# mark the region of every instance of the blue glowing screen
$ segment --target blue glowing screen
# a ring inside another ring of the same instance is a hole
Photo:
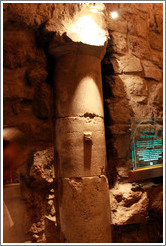
[[[131,139],[132,153],[133,169],[156,165],[163,164],[163,118],[161,117],[144,118],[132,117],[131,120]]]

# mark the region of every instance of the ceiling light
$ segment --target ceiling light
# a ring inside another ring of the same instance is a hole
[[[116,19],[118,16],[118,12],[114,11],[110,13],[112,19]]]

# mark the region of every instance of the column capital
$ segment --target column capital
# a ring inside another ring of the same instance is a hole
[[[99,46],[91,45],[80,42],[74,42],[69,38],[65,35],[64,36],[63,34],[61,39],[58,39],[55,35],[49,47],[49,53],[56,58],[72,54],[76,54],[89,55],[94,56],[102,60],[106,52],[106,41],[105,44],[103,46]]]

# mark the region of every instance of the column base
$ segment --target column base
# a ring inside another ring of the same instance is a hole
[[[62,181],[62,197],[60,207],[60,214],[61,228],[67,243],[111,243],[111,232],[110,211],[109,192],[107,178],[103,175],[99,176],[78,178],[64,178]]]

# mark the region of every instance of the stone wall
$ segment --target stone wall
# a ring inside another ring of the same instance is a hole
[[[116,9],[120,14],[118,21],[113,19],[108,21],[108,28],[110,36],[108,51],[102,63],[103,73],[103,81],[105,105],[106,127],[106,134],[108,141],[108,155],[110,152],[110,162],[112,159],[112,169],[116,169],[115,178],[121,180],[127,178],[131,162],[130,135],[131,137],[130,126],[130,117],[162,117],[162,39],[162,9],[160,4],[150,5],[152,4],[118,4],[112,9]],[[154,45],[154,39],[156,43]]]
[[[161,4],[128,4],[122,3],[120,4],[107,4],[107,10],[116,10],[119,14],[118,20],[114,19],[109,19],[107,23],[110,38],[107,48],[107,52],[102,62],[103,76],[103,84],[105,107],[105,119],[107,147],[108,165],[108,175],[110,182],[110,198],[112,211],[113,237],[114,242],[129,243],[149,243],[162,241],[162,180],[148,180],[137,183],[128,183],[128,173],[132,166],[130,117],[162,117],[162,92],[163,85],[162,80],[162,61],[163,57],[162,50],[162,8]],[[151,212],[152,207],[155,202],[156,199],[156,214]],[[156,198],[154,191],[156,189]],[[152,237],[152,231],[154,232]]]
[[[132,184],[128,182],[128,172],[132,166],[130,142],[130,116],[155,117],[162,117],[162,63],[163,57],[162,44],[163,26],[162,3],[107,3],[102,6],[105,20],[105,27],[109,33],[107,52],[102,62],[103,86],[103,92],[105,112],[105,123],[108,167],[107,172],[110,183],[110,196],[112,215],[113,242],[122,243],[144,243],[161,242],[162,238],[162,186],[160,178]],[[27,134],[31,141],[34,151],[34,157],[22,174],[22,189],[29,213],[26,228],[28,242],[56,242],[56,219],[54,191],[56,188],[54,184],[54,153],[52,148],[54,139],[53,126],[54,118],[53,99],[56,95],[53,89],[53,61],[48,53],[48,45],[54,33],[62,34],[65,30],[65,24],[84,7],[84,4],[31,3],[4,3],[4,81],[3,85],[4,95],[4,125],[17,127]],[[119,15],[118,19],[110,19],[110,11],[117,11]]]

